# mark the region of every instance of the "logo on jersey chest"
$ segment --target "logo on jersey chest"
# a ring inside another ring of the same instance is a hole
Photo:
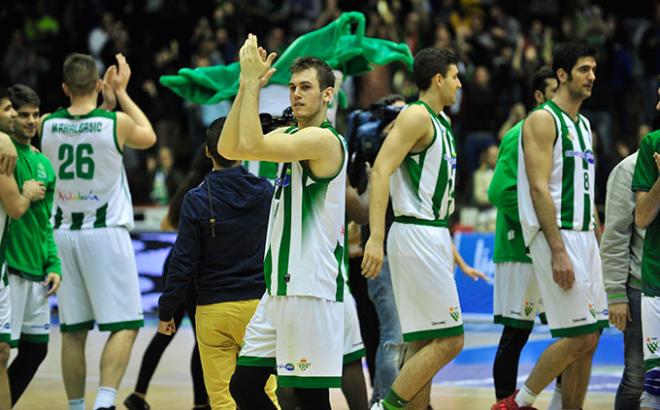
[[[448,163],[451,168],[455,170],[456,168],[457,161],[456,157],[449,154],[445,154],[443,157],[444,160]]]
[[[657,352],[660,345],[657,337],[647,337],[646,340],[646,345],[651,354],[655,354]]]
[[[586,160],[589,164],[595,164],[595,157],[593,151],[589,150],[583,151],[570,150],[565,151],[565,156],[569,158],[575,158],[582,159]]]
[[[275,180],[275,186],[280,186],[285,187],[290,185],[291,181],[291,170],[287,168],[285,175],[281,177],[277,177]]]

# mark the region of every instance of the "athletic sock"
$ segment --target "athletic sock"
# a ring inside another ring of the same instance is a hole
[[[85,399],[83,398],[79,398],[81,399],[77,399],[69,400],[69,410],[85,410]]]
[[[548,410],[561,410],[562,408],[562,391],[561,386],[555,385],[555,387],[548,408]]]
[[[94,405],[94,409],[109,407],[107,408],[114,406],[115,399],[117,394],[117,390],[109,387],[101,386],[98,389],[96,399]]]
[[[394,390],[390,388],[383,401],[382,404],[385,410],[394,410],[403,409],[408,402],[408,401],[401,398]]]
[[[515,397],[515,401],[518,406],[521,407],[527,406],[531,406],[535,400],[537,395],[533,393],[524,384]]]

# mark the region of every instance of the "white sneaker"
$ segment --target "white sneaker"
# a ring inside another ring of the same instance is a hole
[[[382,405],[382,400],[377,401],[379,402],[374,403],[370,410],[384,410],[384,407]]]

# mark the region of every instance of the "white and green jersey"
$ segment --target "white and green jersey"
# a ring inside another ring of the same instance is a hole
[[[559,229],[582,231],[592,231],[595,226],[594,214],[595,208],[594,198],[595,170],[595,158],[592,146],[592,135],[589,121],[583,115],[578,115],[577,123],[566,113],[559,108],[553,101],[549,101],[543,108],[552,115],[555,121],[556,137],[553,149],[552,169],[549,184],[550,193],[556,212],[556,222]],[[540,230],[540,225],[532,202],[523,151],[523,139],[520,137],[518,151],[518,192],[519,214],[526,245],[530,243],[535,234]]]
[[[57,178],[54,206],[54,215],[53,228],[75,230],[115,226],[125,227],[131,229],[133,225],[133,213],[130,193],[122,160],[123,154],[118,144],[116,113],[99,109],[95,109],[85,115],[73,116],[65,109],[60,109],[45,118],[41,124],[42,150],[51,162],[56,172]]]
[[[425,150],[419,153],[409,153],[392,176],[390,180],[392,204],[396,222],[447,227],[449,218],[454,211],[454,185],[456,170],[456,158],[455,141],[449,119],[443,112],[436,114],[423,100],[412,103],[424,106],[428,111],[432,121],[434,132],[433,140]]]
[[[248,171],[254,175],[265,178],[272,184],[274,184],[276,177],[277,179],[278,164],[273,162],[253,160],[243,160],[243,165]]]
[[[327,178],[318,178],[312,175],[306,161],[280,164],[270,213],[264,269],[266,284],[269,294],[275,296],[311,296],[336,301],[343,301],[345,279],[340,272],[343,268],[344,246],[345,191],[346,185],[347,149],[344,138],[326,121],[320,126],[331,131],[341,143],[343,155],[342,166],[335,176]],[[288,129],[287,133],[293,134],[299,130],[294,127]]]

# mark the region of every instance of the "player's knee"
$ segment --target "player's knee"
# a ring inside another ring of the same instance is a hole
[[[0,343],[0,367],[2,368],[6,368],[9,360],[10,354],[10,345],[7,343]]]
[[[572,338],[572,344],[574,351],[578,354],[583,354],[587,353],[592,352],[596,349],[598,342],[599,338],[599,334],[596,332],[589,334],[578,336]]]
[[[447,350],[450,355],[455,356],[459,354],[463,350],[464,344],[464,335],[460,334],[462,335],[458,335],[441,339],[438,340],[445,346],[443,347]]]
[[[80,347],[84,347],[87,335],[87,329],[82,331],[68,332],[62,332],[62,339],[63,347],[66,346],[77,348]]]
[[[133,343],[137,337],[139,329],[120,329],[122,330],[113,331],[111,335],[111,337],[112,337],[116,335],[120,336],[122,339],[128,342]]]

